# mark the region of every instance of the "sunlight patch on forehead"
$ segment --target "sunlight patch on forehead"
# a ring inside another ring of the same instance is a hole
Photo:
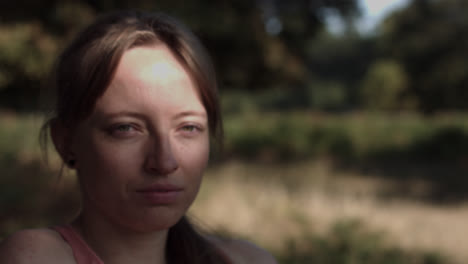
[[[98,102],[99,106],[105,105],[107,111],[147,111],[153,113],[158,112],[172,115],[178,112],[191,111],[204,113],[206,110],[202,102],[197,88],[190,75],[185,68],[176,58],[166,46],[160,45],[152,47],[139,47],[133,48],[125,52],[120,62],[113,80],[102,98]]]
[[[160,62],[155,62],[152,66],[145,69],[146,70],[141,73],[143,74],[147,74],[159,77],[170,78],[174,78],[178,77],[180,78],[182,74],[180,73],[186,73],[183,71],[181,72],[181,69],[172,63],[168,63],[167,61],[158,61]]]
[[[155,85],[163,83],[172,83],[172,85],[193,85],[190,76],[186,70],[174,56],[170,50],[165,45],[158,45],[153,47],[138,47],[131,49],[124,53],[117,70],[116,79],[119,79],[124,82],[131,81],[136,81],[136,83],[148,81],[153,83]]]

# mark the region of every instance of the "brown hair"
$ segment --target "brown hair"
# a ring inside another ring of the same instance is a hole
[[[210,134],[219,142],[222,136],[222,126],[215,74],[210,58],[198,39],[188,28],[170,16],[160,13],[149,13],[137,11],[120,11],[107,14],[101,17],[83,31],[64,51],[59,58],[57,63],[54,77],[56,102],[53,117],[43,127],[42,134],[46,134],[52,122],[57,122],[64,127],[71,128],[88,117],[92,112],[99,97],[103,95],[113,77],[119,62],[124,52],[133,47],[162,43],[166,45],[186,68],[196,84],[203,104],[207,111]],[[177,224],[170,228],[167,244],[166,253],[168,263],[229,263],[222,253],[196,231],[185,216]]]

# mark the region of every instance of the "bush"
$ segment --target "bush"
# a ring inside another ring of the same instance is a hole
[[[358,114],[330,115],[324,115],[303,111],[301,112],[267,113],[253,112],[248,114],[230,115],[225,119],[225,150],[228,157],[244,158],[251,159],[267,157],[271,160],[287,160],[327,157],[344,161],[361,161],[379,159],[407,159],[420,161],[437,159],[442,160],[457,160],[468,156],[468,128],[466,124],[464,115],[447,115],[431,118],[411,114],[391,115],[362,113]]]

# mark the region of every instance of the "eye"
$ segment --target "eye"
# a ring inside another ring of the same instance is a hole
[[[134,124],[126,123],[122,123],[111,126],[109,129],[109,134],[110,134],[115,137],[130,137],[134,135],[138,130],[138,126],[137,128]]]
[[[121,132],[126,132],[130,131],[134,129],[130,124],[122,124],[117,126],[113,129],[116,131]]]
[[[198,129],[195,125],[186,125],[182,127],[181,130],[187,132],[194,132],[195,130],[199,130]]]
[[[195,124],[185,124],[179,128],[179,131],[185,136],[194,136],[198,134],[199,133],[203,132],[203,127],[199,125]]]

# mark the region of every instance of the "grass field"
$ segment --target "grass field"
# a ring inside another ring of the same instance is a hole
[[[270,250],[285,264],[320,263],[345,264],[360,263],[424,264],[463,263],[468,257],[468,228],[465,223],[468,218],[468,196],[465,190],[468,172],[468,155],[466,115],[448,114],[430,118],[407,114],[401,115],[356,114],[329,116],[303,112],[292,114],[273,114],[242,116],[227,116],[226,121],[225,156],[214,158],[214,162],[208,170],[200,195],[189,213],[206,229],[251,240]],[[51,154],[49,167],[42,162],[37,137],[42,119],[36,116],[21,116],[10,113],[1,113],[0,119],[0,166],[2,173],[0,180],[0,238],[19,228],[48,225],[64,221],[75,214],[79,199],[74,174],[65,174],[59,181],[57,177],[59,163],[55,155]]]
[[[286,255],[295,260],[301,256],[309,261],[284,263],[314,263],[311,261],[327,261],[322,263],[462,263],[468,258],[466,247],[468,232],[466,221],[468,215],[468,203],[441,206],[413,199],[386,198],[390,192],[398,192],[402,185],[410,184],[421,192],[430,190],[430,182],[415,182],[397,183],[392,181],[360,175],[347,171],[336,171],[326,160],[320,161],[315,161],[294,163],[287,166],[251,164],[233,161],[209,171],[200,195],[191,212],[211,228],[239,236],[249,238],[281,255]],[[293,187],[283,183],[289,177],[302,178],[301,182],[296,182]],[[343,261],[333,262],[322,254],[343,256]],[[322,243],[332,243],[322,252],[316,252]],[[389,251],[397,255],[392,262],[379,262],[378,259],[390,261]],[[290,243],[294,243],[299,250],[291,252]],[[271,175],[271,178],[257,175]],[[395,260],[401,257],[406,260]]]

